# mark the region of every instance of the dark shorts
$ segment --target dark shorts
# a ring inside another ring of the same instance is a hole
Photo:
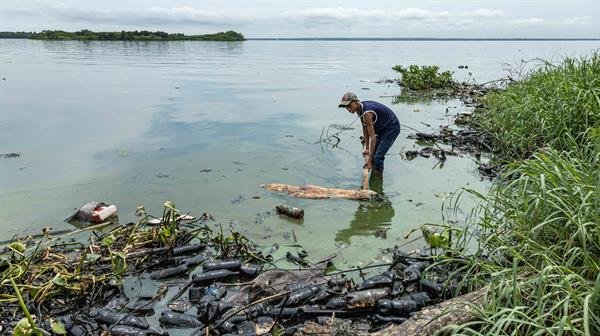
[[[373,159],[373,167],[374,169],[382,171],[384,167],[385,156],[388,151],[393,144],[400,132],[400,124],[395,124],[385,129],[381,134],[377,134],[376,146],[376,150]]]

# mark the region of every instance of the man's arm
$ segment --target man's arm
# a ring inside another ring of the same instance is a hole
[[[363,119],[364,123],[363,126],[363,131],[365,142],[365,148],[362,155],[365,155],[366,150],[366,154],[364,168],[372,169],[373,159],[374,153],[375,151],[376,141],[373,123],[373,113],[367,112],[363,115]]]

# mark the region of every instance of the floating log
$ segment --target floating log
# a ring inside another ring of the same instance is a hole
[[[312,185],[306,185],[300,186],[275,183],[267,184],[261,186],[269,191],[278,192],[285,192],[292,196],[300,198],[317,199],[321,199],[340,198],[356,200],[367,200],[376,199],[379,194],[374,191],[368,190],[353,190],[330,188],[323,187]]]

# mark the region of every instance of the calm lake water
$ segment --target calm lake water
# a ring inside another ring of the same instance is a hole
[[[164,200],[173,200],[179,209],[197,216],[207,211],[225,228],[231,224],[261,245],[300,243],[309,253],[312,261],[336,252],[338,263],[360,264],[372,260],[382,248],[405,244],[404,234],[424,223],[442,223],[444,218],[462,221],[474,204],[466,198],[457,211],[442,209],[443,199],[465,187],[484,192],[490,183],[478,176],[476,161],[470,157],[451,157],[441,166],[434,157],[404,160],[400,153],[417,146],[407,135],[415,132],[405,127],[387,156],[383,192],[389,201],[381,203],[340,200],[302,200],[263,191],[260,184],[273,182],[359,188],[362,169],[358,128],[340,133],[341,142],[337,148],[316,144],[329,124],[351,124],[355,117],[336,106],[343,92],[355,91],[362,100],[376,100],[393,107],[403,124],[427,133],[450,123],[453,114],[470,111],[457,101],[392,103],[401,90],[394,84],[376,84],[379,79],[397,77],[390,67],[398,64],[439,65],[442,70],[453,70],[459,80],[472,76],[480,83],[504,76],[506,66],[518,67],[520,61],[539,57],[552,60],[589,54],[600,46],[598,41],[250,41],[235,43],[205,42],[104,42],[0,40],[0,153],[21,152],[20,158],[0,158],[0,240],[8,239],[16,234],[39,233],[42,227],[69,228],[63,221],[73,210],[94,199],[118,205],[121,222],[135,221],[134,209],[143,203],[151,214],[161,215]],[[273,209],[277,203],[303,207],[306,216],[301,222],[277,216]],[[387,240],[374,237],[373,232],[388,227]],[[406,248],[422,247],[423,242],[414,242]]]

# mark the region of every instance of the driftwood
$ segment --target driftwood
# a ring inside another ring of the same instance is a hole
[[[368,190],[352,190],[331,188],[327,188],[318,186],[310,185],[299,186],[274,183],[262,185],[265,189],[275,192],[285,192],[292,196],[302,198],[317,199],[342,198],[356,200],[368,200],[376,198],[379,194],[374,191]]]
[[[390,326],[378,332],[369,335],[374,336],[408,335],[413,336],[428,336],[433,335],[445,326],[456,324],[463,324],[467,322],[472,321],[475,317],[471,306],[478,306],[482,304],[486,293],[487,287],[483,288],[431,306],[425,307],[402,324]]]
[[[487,287],[480,289],[443,302],[436,305],[429,306],[422,309],[402,324],[395,324],[377,332],[373,333],[369,333],[363,330],[342,324],[333,317],[329,322],[323,325],[311,321],[306,323],[293,336],[335,335],[336,333],[341,334],[346,329],[350,330],[349,334],[376,336],[431,336],[446,326],[454,324],[462,324],[473,320],[475,316],[472,311],[471,305],[482,305]]]

